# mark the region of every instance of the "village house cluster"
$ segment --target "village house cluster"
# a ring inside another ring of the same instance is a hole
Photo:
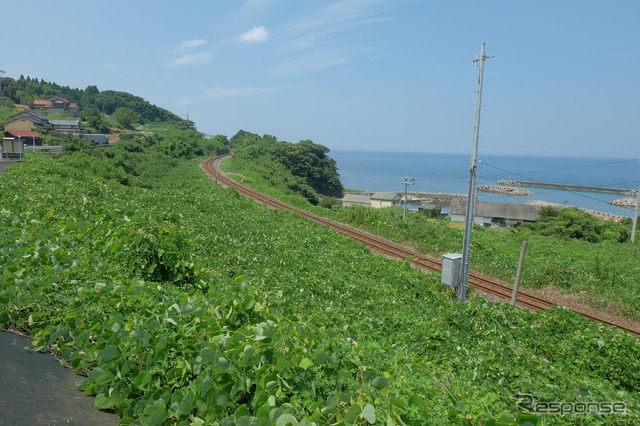
[[[108,144],[107,135],[101,134],[91,134],[85,133],[83,125],[79,119],[68,120],[50,119],[49,115],[65,115],[76,117],[81,113],[77,104],[58,96],[52,96],[45,100],[35,100],[32,104],[32,109],[26,110],[12,116],[4,126],[2,144],[0,148],[1,158],[22,158],[25,149],[33,149],[44,146],[41,133],[46,132],[63,137],[68,136],[90,140],[97,144]]]

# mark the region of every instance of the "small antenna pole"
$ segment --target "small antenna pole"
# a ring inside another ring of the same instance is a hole
[[[404,191],[404,207],[403,220],[406,220],[407,206],[407,189],[408,185],[412,185],[416,182],[414,178],[408,178],[406,174],[405,176],[401,181],[405,188]]]

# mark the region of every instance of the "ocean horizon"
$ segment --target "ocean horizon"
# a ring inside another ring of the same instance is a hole
[[[416,180],[407,190],[414,192],[429,192],[467,194],[471,159],[469,154],[422,153],[340,150],[331,150],[328,155],[335,160],[342,183],[346,189],[374,192],[404,192],[402,181],[405,177]],[[479,155],[476,174],[478,185],[495,185],[502,179],[636,190],[640,184],[640,163],[637,159],[619,158],[565,157],[510,155]],[[634,209],[611,206],[608,202],[626,196],[608,193],[541,188],[522,186],[534,193],[530,196],[520,197],[492,193],[478,192],[478,198],[482,201],[518,204],[533,200],[543,201],[630,217],[634,215]]]

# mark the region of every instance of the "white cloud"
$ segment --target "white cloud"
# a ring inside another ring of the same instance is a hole
[[[181,42],[172,52],[172,56],[169,60],[167,65],[169,68],[173,68],[187,66],[199,66],[214,61],[214,53],[211,51],[198,49],[208,43],[206,39],[192,39]]]
[[[180,51],[187,51],[200,46],[207,44],[207,40],[203,39],[193,39],[191,40],[187,40],[182,42],[178,48],[177,50]]]
[[[375,24],[389,21],[392,18],[386,17],[376,17],[370,18],[369,15],[381,13],[378,6],[384,5],[388,2],[381,0],[341,0],[330,4],[322,10],[318,11],[313,15],[299,21],[289,28],[293,32],[298,32],[310,35],[312,31],[320,35],[341,31],[354,26]]]
[[[195,53],[188,53],[171,58],[168,64],[169,68],[173,68],[185,66],[199,66],[214,61],[214,54],[211,52],[197,52]]]
[[[110,63],[106,63],[101,66],[104,69],[117,69],[119,68],[116,64]]]
[[[240,35],[240,41],[250,43],[257,43],[266,41],[270,36],[265,26],[258,27],[254,27],[250,30]]]

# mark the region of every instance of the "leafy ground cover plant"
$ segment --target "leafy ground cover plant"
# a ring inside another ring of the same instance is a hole
[[[125,424],[520,424],[633,424],[637,419],[640,383],[640,343],[624,332],[591,322],[562,309],[534,314],[473,298],[465,306],[454,302],[440,285],[438,274],[425,275],[404,264],[371,254],[361,245],[288,212],[270,210],[217,185],[204,176],[195,161],[179,160],[153,181],[153,187],[126,184],[101,174],[108,171],[108,159],[80,153],[56,158],[36,156],[0,175],[0,323],[31,332],[36,346],[56,349],[76,371],[87,375],[79,388],[96,396],[96,406],[115,409]],[[537,415],[517,406],[516,394],[531,394],[541,401],[623,402],[627,415]]]
[[[574,295],[587,304],[636,321],[640,320],[640,266],[640,248],[624,239],[629,230],[620,224],[610,224],[572,209],[558,213],[548,212],[541,224],[524,226],[517,229],[493,229],[475,228],[471,249],[472,268],[507,281],[513,281],[515,274],[522,241],[527,239],[528,247],[522,281],[524,287],[535,289],[552,288],[558,292]],[[402,210],[397,208],[373,209],[357,206],[345,208],[335,207],[329,209],[312,206],[302,198],[283,191],[276,186],[266,183],[254,166],[242,156],[235,156],[222,162],[222,167],[239,181],[293,205],[369,231],[389,239],[415,248],[421,252],[437,256],[450,252],[462,252],[463,231],[451,226],[447,220],[434,220],[418,214],[411,214],[404,221]],[[586,238],[568,238],[574,234],[579,234]]]

